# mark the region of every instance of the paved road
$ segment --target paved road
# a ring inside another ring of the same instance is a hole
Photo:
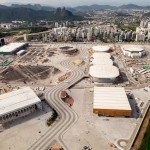
[[[46,91],[45,96],[45,98],[49,105],[56,110],[60,118],[60,120],[51,126],[45,134],[30,147],[29,146],[28,150],[44,150],[49,148],[51,143],[55,140],[61,144],[64,148],[64,149],[68,150],[68,149],[63,142],[62,138],[64,133],[72,126],[75,124],[78,119],[78,117],[76,113],[61,100],[60,96],[60,92],[68,88],[72,85],[73,85],[79,81],[85,76],[83,71],[78,68],[74,68],[74,67],[70,65],[70,61],[73,59],[71,58],[67,60],[59,63],[63,66],[61,67],[65,67],[70,70],[71,70],[72,74],[70,78],[66,80],[69,82],[67,83],[65,83],[63,82],[52,88],[50,88]],[[86,53],[86,50],[80,53],[80,57],[81,56],[85,57]]]

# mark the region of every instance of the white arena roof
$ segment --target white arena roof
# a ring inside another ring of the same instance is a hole
[[[91,64],[96,65],[113,65],[113,61],[111,59],[101,58],[100,59],[96,58],[97,59],[93,59],[91,63]]]
[[[118,77],[119,75],[119,71],[117,67],[108,65],[94,65],[90,67],[90,74],[92,77],[99,78],[109,78],[109,79]]]
[[[110,46],[98,45],[97,46],[93,46],[92,49],[96,52],[105,52],[109,51],[111,47]]]
[[[123,110],[131,110],[131,106],[130,105],[124,89],[125,88],[119,87],[94,87],[94,96],[93,109],[106,109]]]
[[[144,47],[140,45],[122,45],[121,48],[122,50],[132,52],[139,52],[144,50]]]
[[[0,95],[0,116],[4,115],[5,114],[9,113],[22,108],[35,104],[40,103],[41,101],[30,87],[27,87],[17,90],[7,93]]]
[[[97,58],[105,58],[110,59],[111,57],[112,56],[108,53],[100,53],[96,52],[92,54],[94,55],[90,56],[94,58],[94,59]]]
[[[7,45],[5,45],[1,47],[0,48],[0,52],[9,52],[7,53],[15,51],[16,49],[21,47],[25,45],[27,43],[19,43],[15,42],[17,43],[11,43]]]

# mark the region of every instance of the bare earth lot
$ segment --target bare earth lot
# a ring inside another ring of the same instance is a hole
[[[20,81],[24,81],[28,82],[37,79],[35,80],[41,79],[39,80],[43,80],[49,77],[49,75],[54,75],[59,73],[60,71],[60,70],[54,67],[50,66],[39,66],[41,65],[35,66],[25,66],[19,65],[17,66],[11,66],[5,70],[0,74],[1,80],[1,82],[8,82],[15,81],[19,82]]]

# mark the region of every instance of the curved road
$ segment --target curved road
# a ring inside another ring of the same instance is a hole
[[[61,66],[66,68],[69,69],[72,73],[71,77],[67,79],[68,83],[65,83],[63,82],[54,87],[47,90],[45,94],[45,98],[47,102],[50,106],[56,110],[60,118],[59,121],[54,123],[43,136],[32,145],[28,150],[44,150],[50,148],[51,143],[55,141],[55,140],[62,145],[64,149],[68,150],[68,149],[63,142],[62,138],[64,133],[72,126],[74,125],[74,124],[78,119],[78,117],[76,113],[62,101],[60,97],[60,93],[61,91],[66,89],[73,85],[79,81],[84,77],[84,73],[81,69],[77,68],[74,68],[74,67],[70,65],[70,62],[75,58],[73,58],[68,59],[68,60],[60,62]],[[80,56],[86,57],[86,51],[80,51]]]

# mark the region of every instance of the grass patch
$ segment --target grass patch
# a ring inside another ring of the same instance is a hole
[[[149,123],[145,134],[144,135],[144,139],[143,137],[142,143],[139,150],[150,150],[150,120]]]
[[[17,41],[23,41],[24,39],[24,37],[20,37],[15,40]]]
[[[47,120],[46,124],[47,124],[48,127],[55,121],[58,115],[56,111],[54,109],[53,112],[52,116],[48,119]]]

